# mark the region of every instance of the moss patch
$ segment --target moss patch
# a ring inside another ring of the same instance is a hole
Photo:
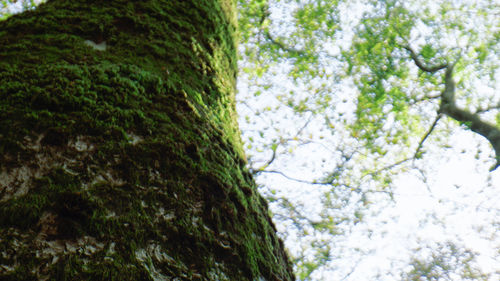
[[[16,253],[8,253],[0,261],[10,269],[0,274],[4,278],[26,280],[47,277],[57,280],[158,280],[162,277],[177,277],[181,280],[254,280],[260,277],[270,280],[293,280],[289,262],[268,215],[267,205],[255,190],[255,184],[245,167],[235,117],[233,96],[235,79],[234,19],[229,17],[234,3],[227,1],[111,1],[89,5],[87,1],[50,1],[36,10],[19,15],[0,23],[0,138],[1,172],[8,175],[17,169],[25,169],[30,178],[9,182],[14,186],[29,185],[27,194],[12,195],[0,204],[0,252],[15,247]],[[94,49],[84,41],[106,42],[106,50]]]

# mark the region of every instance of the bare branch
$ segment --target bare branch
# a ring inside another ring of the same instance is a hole
[[[447,67],[445,75],[445,88],[442,93],[441,106],[440,104],[439,113],[445,114],[466,126],[474,132],[486,138],[490,143],[495,151],[496,159],[496,164],[491,167],[490,171],[495,170],[500,164],[500,129],[493,125],[481,119],[478,114],[474,114],[466,110],[457,107],[455,100],[455,83],[453,79],[453,70],[454,64]]]
[[[367,176],[373,176],[378,174],[384,171],[389,170],[400,165],[413,159],[415,159],[412,157],[408,157],[410,158],[406,158],[391,164],[383,167],[372,172],[366,174],[361,177],[361,178],[365,178]]]
[[[359,258],[353,266],[352,266],[350,271],[341,279],[339,280],[342,281],[346,280],[358,269],[359,269],[358,265],[361,263],[362,259],[363,258]]]
[[[299,55],[302,55],[307,53],[303,50],[301,50],[286,46],[285,44],[278,39],[275,39],[270,33],[268,28],[264,26],[264,22],[269,19],[270,13],[268,9],[269,7],[262,6],[262,15],[260,19],[259,25],[259,29],[263,32],[265,37],[273,44],[277,46],[281,49],[287,52],[292,53]]]
[[[432,132],[436,126],[438,122],[442,116],[442,114],[438,114],[435,119],[433,123],[425,135],[424,135],[419,144],[416,151],[415,152],[413,158],[416,159],[420,158],[421,149],[422,149],[424,143],[428,137]]]
[[[276,159],[277,149],[280,143],[276,143],[276,145],[272,150],[272,155],[270,159],[264,164],[260,167],[256,169],[253,170],[253,174],[255,175],[260,173],[264,171],[265,171],[266,168]]]
[[[307,53],[303,50],[296,49],[288,46],[287,46],[282,42],[278,39],[273,38],[270,33],[268,29],[265,29],[264,32],[265,35],[268,40],[273,44],[277,46],[281,49],[287,52],[292,53],[298,55],[304,55]]]
[[[288,219],[292,220],[294,224],[299,230],[303,230],[304,226],[305,225],[298,220],[303,220],[305,221],[312,226],[316,225],[319,223],[312,220],[305,216],[302,212],[297,209],[296,205],[286,198],[284,197],[278,197],[280,198],[275,198],[276,201],[282,201],[280,205],[294,214],[292,215],[287,216],[285,215],[281,215],[284,219]],[[274,215],[278,215],[280,214],[276,214]]]
[[[310,184],[315,185],[329,185],[333,184],[330,182],[326,182],[310,181],[299,179],[291,177],[280,171],[274,170],[261,170],[256,172],[263,173],[271,173],[280,175],[290,180],[302,183]]]
[[[369,173],[361,177],[363,178],[367,176],[374,176],[384,171],[386,171],[392,169],[409,161],[417,159],[420,157],[419,155],[423,146],[423,145],[436,126],[438,122],[442,116],[442,114],[438,114],[435,119],[431,126],[424,136],[422,138],[413,156],[412,157],[408,157],[388,165]]]
[[[312,113],[304,124],[297,132],[295,135],[295,137],[298,137],[302,132],[308,125],[312,120],[314,115],[314,113]]]
[[[495,170],[500,164],[500,129],[493,125],[481,119],[478,114],[482,110],[478,110],[475,114],[471,112],[457,107],[455,100],[455,83],[453,79],[453,72],[455,64],[460,60],[459,56],[453,64],[444,63],[439,65],[429,66],[425,65],[418,57],[417,53],[409,46],[404,46],[405,49],[409,51],[412,59],[418,68],[429,73],[433,73],[443,69],[446,69],[444,81],[445,87],[441,94],[441,103],[438,112],[440,114],[444,114],[467,126],[472,131],[486,138],[490,143],[495,151],[496,159],[496,164],[489,170],[491,171]],[[433,124],[430,131],[424,137],[419,145],[415,156],[418,156],[418,154],[424,141],[431,132],[435,125]],[[439,114],[434,123],[440,119]]]
[[[413,60],[419,69],[426,72],[433,73],[446,68],[449,65],[446,63],[442,64],[433,66],[428,66],[423,63],[418,57],[417,53],[409,46],[404,46],[404,48],[410,52],[410,55]]]

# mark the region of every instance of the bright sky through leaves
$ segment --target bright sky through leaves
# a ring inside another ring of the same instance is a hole
[[[242,1],[240,5],[242,34],[239,91],[241,125],[251,165],[272,202],[275,217],[291,251],[297,258],[298,276],[310,280],[411,280],[418,274],[441,274],[443,280],[498,280],[499,241],[497,235],[499,224],[499,171],[487,172],[495,163],[495,154],[487,140],[471,130],[481,131],[471,122],[453,119],[457,112],[477,114],[483,122],[496,123],[500,98],[499,88],[499,5],[492,1]],[[441,94],[451,83],[443,75],[453,64],[454,102],[448,108],[442,106]],[[482,253],[476,259],[468,254],[468,248]],[[482,276],[475,266],[490,274]]]

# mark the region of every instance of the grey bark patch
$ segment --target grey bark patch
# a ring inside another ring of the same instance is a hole
[[[89,46],[95,50],[100,51],[105,51],[107,48],[106,40],[99,43],[97,43],[93,41],[89,40],[85,40],[84,43],[85,45]]]

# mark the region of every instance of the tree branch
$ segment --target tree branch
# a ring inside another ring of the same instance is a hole
[[[280,175],[289,180],[291,180],[297,182],[309,184],[314,185],[329,185],[333,184],[331,182],[311,181],[299,179],[291,177],[280,171],[274,170],[260,170],[256,172],[263,173],[271,173]]]
[[[453,79],[453,72],[454,64],[446,67],[445,80],[445,88],[442,93],[440,108],[438,112],[445,114],[466,126],[474,132],[486,138],[492,146],[495,152],[496,164],[491,167],[490,171],[495,170],[500,164],[500,129],[493,125],[481,119],[478,114],[474,114],[466,110],[457,107],[455,100],[455,83]]]
[[[264,6],[262,8],[262,15],[260,19],[259,25],[259,29],[263,32],[266,39],[267,39],[273,44],[277,46],[281,49],[287,52],[296,54],[297,55],[303,55],[307,53],[303,50],[301,50],[286,46],[284,43],[277,39],[273,38],[270,33],[268,27],[264,26],[264,22],[269,19],[270,13],[268,9],[268,7]]]
[[[410,52],[410,55],[412,59],[415,63],[419,69],[426,72],[433,73],[438,71],[442,69],[444,69],[449,65],[446,63],[442,64],[433,66],[428,66],[423,63],[418,57],[417,53],[409,46],[404,46],[404,48]]]
[[[409,46],[404,46],[405,49],[409,51],[412,59],[418,68],[429,73],[433,73],[446,68],[444,83],[445,83],[445,88],[441,94],[441,103],[438,112],[440,114],[444,114],[467,126],[472,131],[486,138],[492,146],[495,152],[496,163],[491,167],[490,171],[495,170],[500,164],[500,129],[493,125],[481,119],[479,115],[457,107],[455,100],[455,83],[453,79],[453,70],[458,59],[452,64],[444,63],[439,65],[429,66],[424,64],[418,57],[417,53]],[[418,153],[421,145],[419,145]]]
[[[268,29],[265,29],[264,32],[266,38],[273,44],[277,46],[281,49],[287,52],[292,53],[296,55],[304,55],[307,53],[303,50],[301,50],[286,46],[284,43],[279,40],[272,37]]]
[[[294,215],[285,216],[287,215],[273,214],[276,216],[281,216],[285,219],[289,219],[292,220],[297,229],[301,230],[301,232],[304,228],[304,224],[299,221],[299,220],[303,220],[305,221],[312,226],[316,225],[319,223],[310,219],[304,215],[297,209],[296,205],[286,198],[284,197],[278,197],[280,198],[275,198],[276,201],[283,201],[279,203],[282,207],[292,212],[293,214]]]
[[[278,147],[280,143],[276,143],[276,145],[273,149],[272,147],[272,155],[270,159],[264,164],[260,167],[256,169],[251,169],[254,171],[252,172],[255,176],[256,175],[264,171],[276,158],[277,152],[276,152]]]
[[[425,135],[424,135],[419,144],[416,151],[415,152],[413,158],[416,159],[420,158],[421,149],[422,149],[424,143],[428,137],[432,132],[436,126],[438,122],[442,116],[442,114],[438,114],[435,119],[433,123]]]

